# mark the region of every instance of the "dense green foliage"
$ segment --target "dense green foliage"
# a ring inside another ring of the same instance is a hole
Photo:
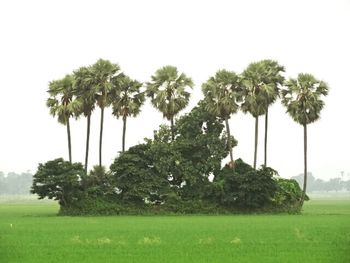
[[[142,144],[130,148],[127,152],[123,153],[111,166],[111,174],[114,180],[120,196],[123,201],[139,204],[144,204],[145,202],[160,203],[162,202],[166,195],[170,194],[170,185],[165,174],[160,173],[156,166],[152,155],[150,152],[150,145]]]
[[[66,206],[72,203],[77,200],[81,197],[83,192],[83,188],[81,182],[83,180],[84,174],[83,166],[79,163],[72,163],[65,161],[61,158],[46,162],[45,164],[40,164],[37,171],[34,176],[32,188],[31,192],[37,194],[41,200],[46,197],[54,200],[58,200],[60,205]]]
[[[277,191],[278,185],[273,178],[275,171],[270,168],[266,167],[256,170],[241,160],[237,160],[235,164],[235,170],[234,174],[230,168],[224,168],[215,179],[215,181],[221,191],[221,202],[228,207],[238,207],[242,209],[253,209],[264,208],[271,204],[275,193]]]
[[[72,164],[59,159],[39,165],[38,172],[34,175],[33,192],[39,194],[40,198],[46,197],[60,200],[61,214],[131,214],[154,213],[230,213],[240,211],[248,212],[255,211],[292,211],[300,197],[300,187],[292,191],[282,189],[273,169],[266,167],[256,170],[239,159],[235,163],[234,171],[228,166],[221,168],[221,162],[228,154],[227,135],[224,131],[223,120],[209,111],[205,101],[201,101],[190,113],[181,117],[173,127],[173,132],[168,126],[162,126],[154,135],[154,139],[147,139],[145,143],[134,146],[119,155],[107,171],[103,167],[97,166],[85,177],[81,164]],[[235,146],[238,142],[230,136],[231,145]],[[176,135],[172,141],[172,134]]]
[[[320,263],[343,263],[350,262],[349,248],[350,244],[350,204],[348,196],[346,200],[331,200],[325,201],[313,200],[305,204],[303,214],[297,215],[274,214],[266,215],[182,216],[133,216],[83,217],[55,216],[58,210],[57,203],[42,201],[30,201],[33,203],[2,203],[0,198],[0,261],[4,263],[39,263],[56,262],[61,259],[68,263],[123,262],[144,262],[148,263],[168,262],[177,263],[226,262],[265,263],[276,262],[293,263],[297,262]]]

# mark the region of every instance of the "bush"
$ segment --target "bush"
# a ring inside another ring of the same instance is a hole
[[[251,166],[245,163],[239,158],[235,163],[235,171],[228,167],[224,167],[215,178],[215,184],[217,192],[216,196],[220,198],[221,204],[228,208],[232,208],[236,207],[245,210],[262,209],[270,204],[275,193],[278,187],[276,182],[273,178],[273,176],[276,172],[272,169],[267,167],[263,167],[258,170],[253,169]]]
[[[101,196],[97,197],[85,196],[84,199],[77,200],[76,202],[72,203],[67,206],[61,206],[59,211],[59,215],[112,215],[125,214],[127,209],[127,205],[123,204],[118,200],[113,197],[109,196]]]
[[[277,180],[278,188],[273,198],[273,207],[290,212],[300,212],[301,209],[300,202],[302,194],[302,190],[299,185],[297,181],[293,179],[286,179],[280,178],[278,179]],[[305,199],[305,200],[309,200],[308,196],[306,194]]]

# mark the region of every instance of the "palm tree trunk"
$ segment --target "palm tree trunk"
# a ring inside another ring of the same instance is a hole
[[[86,143],[86,147],[85,164],[85,173],[87,173],[88,163],[89,146],[90,129],[91,116],[91,112],[87,117],[87,130]]]
[[[67,130],[68,144],[69,160],[70,163],[72,163],[71,145],[71,139],[70,126],[69,117],[67,120],[66,127],[67,125]]]
[[[226,116],[225,120],[227,135],[228,136],[227,141],[227,145],[229,149],[230,157],[230,162],[231,160],[230,166],[231,166],[233,170],[234,168],[234,164],[232,151],[232,147],[230,137],[231,137],[230,132],[229,124],[228,119]]]
[[[174,136],[175,138],[174,131],[174,117],[172,116],[170,120],[171,124],[171,131],[172,141],[174,141]]]
[[[265,136],[264,151],[264,165],[266,168],[267,164],[267,142],[268,126],[268,109],[266,110],[265,119]]]
[[[126,126],[127,116],[123,116],[123,130],[122,145],[122,152],[125,152],[125,140],[126,130]]]
[[[301,200],[300,202],[301,204],[302,207],[305,199],[307,184],[307,125],[305,124],[303,125],[304,129],[304,175],[303,190]]]
[[[256,169],[257,158],[257,154],[258,138],[258,116],[256,116],[255,119],[255,137],[254,152],[254,169]]]
[[[101,111],[100,126],[100,131],[99,148],[99,166],[102,167],[102,145],[103,131],[104,115],[104,107],[101,107]]]

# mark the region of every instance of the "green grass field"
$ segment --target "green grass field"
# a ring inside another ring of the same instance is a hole
[[[294,262],[333,262],[350,263],[350,200],[315,200],[306,203],[303,215],[244,215],[222,216],[125,216],[103,217],[57,217],[58,206],[54,203],[34,201],[24,202],[0,202],[0,263],[15,262],[132,262]]]

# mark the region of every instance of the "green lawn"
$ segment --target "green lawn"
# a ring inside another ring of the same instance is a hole
[[[314,200],[306,203],[304,213],[300,215],[244,215],[222,216],[126,216],[104,217],[56,217],[58,205],[48,202],[32,202],[22,203],[6,202],[0,203],[0,263],[15,262],[132,262],[294,262],[333,262],[350,263],[350,200],[336,200],[330,201]]]

